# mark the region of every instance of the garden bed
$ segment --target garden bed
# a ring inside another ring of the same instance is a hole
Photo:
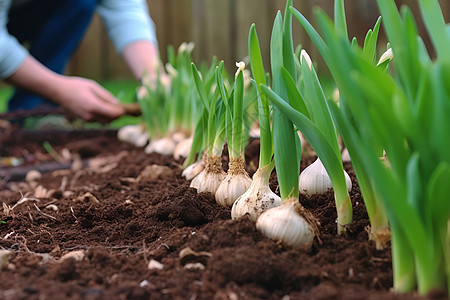
[[[83,133],[59,132],[32,133],[2,132],[1,155],[27,157],[27,164],[37,166],[54,160],[41,146],[47,140],[59,154],[64,147],[78,154],[85,166],[77,171],[69,169],[47,172],[34,184],[4,180],[0,191],[0,200],[11,208],[21,199],[21,193],[30,199],[0,214],[0,247],[13,251],[8,263],[1,272],[0,299],[284,299],[446,299],[446,295],[438,294],[421,297],[410,294],[401,296],[391,293],[392,273],[390,249],[376,250],[373,242],[368,241],[367,227],[369,222],[351,165],[344,165],[353,182],[351,194],[354,210],[354,220],[345,238],[336,236],[336,211],[332,193],[311,199],[301,198],[301,203],[320,220],[320,242],[316,240],[310,253],[285,248],[261,235],[249,219],[230,220],[230,209],[218,206],[212,195],[205,193],[198,194],[181,175],[181,161],[176,161],[171,157],[144,153],[143,149],[119,142],[109,130]],[[256,169],[259,141],[253,139],[247,148],[247,169],[251,175]],[[145,168],[154,164],[169,167],[158,178],[138,177]],[[34,195],[40,186],[51,191],[40,197]],[[313,156],[302,158],[302,169],[312,162]],[[271,174],[271,188],[277,191],[275,174]],[[102,157],[97,167],[89,166],[89,162]],[[227,166],[226,155],[222,162]],[[7,173],[12,169],[2,168]],[[90,192],[95,199],[85,194]]]

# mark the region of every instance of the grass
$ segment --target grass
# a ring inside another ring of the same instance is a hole
[[[11,86],[5,85],[0,83],[0,113],[5,113],[7,109],[7,102],[13,91],[13,89]]]

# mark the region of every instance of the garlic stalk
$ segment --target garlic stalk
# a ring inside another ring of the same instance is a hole
[[[318,195],[323,194],[333,189],[332,183],[328,174],[324,166],[318,157],[313,163],[303,170],[299,177],[300,194],[301,193],[307,196]],[[352,185],[351,179],[344,169],[344,173],[347,191],[351,191]]]
[[[314,238],[318,233],[318,222],[299,202],[297,198],[293,197],[284,200],[281,206],[268,209],[261,214],[257,220],[256,225],[257,229],[265,236],[282,244],[288,246],[298,249],[309,251],[312,246]]]
[[[216,201],[219,205],[227,207],[231,207],[238,197],[245,193],[252,183],[251,179],[244,168],[244,160],[240,157],[230,157],[229,168],[227,174],[225,178],[220,184],[216,191],[215,196]]]
[[[246,215],[250,218],[249,219],[255,222],[262,212],[270,208],[280,206],[281,204],[281,198],[272,191],[269,186],[269,181],[270,175],[274,167],[274,161],[264,167],[258,169],[253,176],[251,185],[244,194],[241,195],[234,203],[232,207],[231,214],[232,219],[236,219]]]
[[[205,192],[209,192],[215,194],[216,191],[220,184],[226,176],[226,173],[222,170],[221,157],[213,155],[208,155],[205,159],[205,166],[204,170],[197,175],[191,182],[190,187],[196,188],[198,193]]]

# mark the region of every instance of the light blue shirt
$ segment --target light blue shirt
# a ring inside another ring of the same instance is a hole
[[[145,0],[99,0],[96,11],[101,17],[104,23],[109,36],[118,52],[121,53],[127,44],[139,40],[147,40],[157,45],[155,26],[148,13],[148,8]],[[28,54],[27,50],[12,36],[7,32],[8,12],[13,0],[0,0],[0,79],[5,79],[12,75],[20,66]]]

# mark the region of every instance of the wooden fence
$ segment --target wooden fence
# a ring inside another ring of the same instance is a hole
[[[196,45],[193,56],[195,62],[210,61],[213,56],[225,61],[227,68],[233,71],[235,62],[243,59],[248,54],[247,45],[248,32],[251,24],[255,22],[265,60],[265,65],[269,65],[269,42],[272,25],[277,11],[284,9],[285,0],[147,0],[151,16],[156,25],[157,33],[162,60],[166,62],[166,49],[169,44],[177,47],[183,42],[193,41]],[[111,79],[130,78],[131,74],[110,43],[99,17],[96,15],[84,39],[68,67],[67,72],[72,75],[77,75],[97,79]],[[379,14],[375,0],[346,0],[347,17],[349,22],[349,35],[357,37],[358,41],[363,41],[366,31],[373,26]],[[294,6],[312,20],[313,7],[320,6],[328,15],[332,15],[334,0],[294,0]],[[303,46],[311,55],[314,60],[320,61],[319,56],[299,24],[294,20],[293,24],[294,42]],[[429,44],[428,38],[421,22],[419,12],[415,1],[407,0],[397,0],[398,5],[408,3],[416,17],[420,34],[425,37],[425,42]],[[450,0],[440,0],[447,23],[450,18]]]

